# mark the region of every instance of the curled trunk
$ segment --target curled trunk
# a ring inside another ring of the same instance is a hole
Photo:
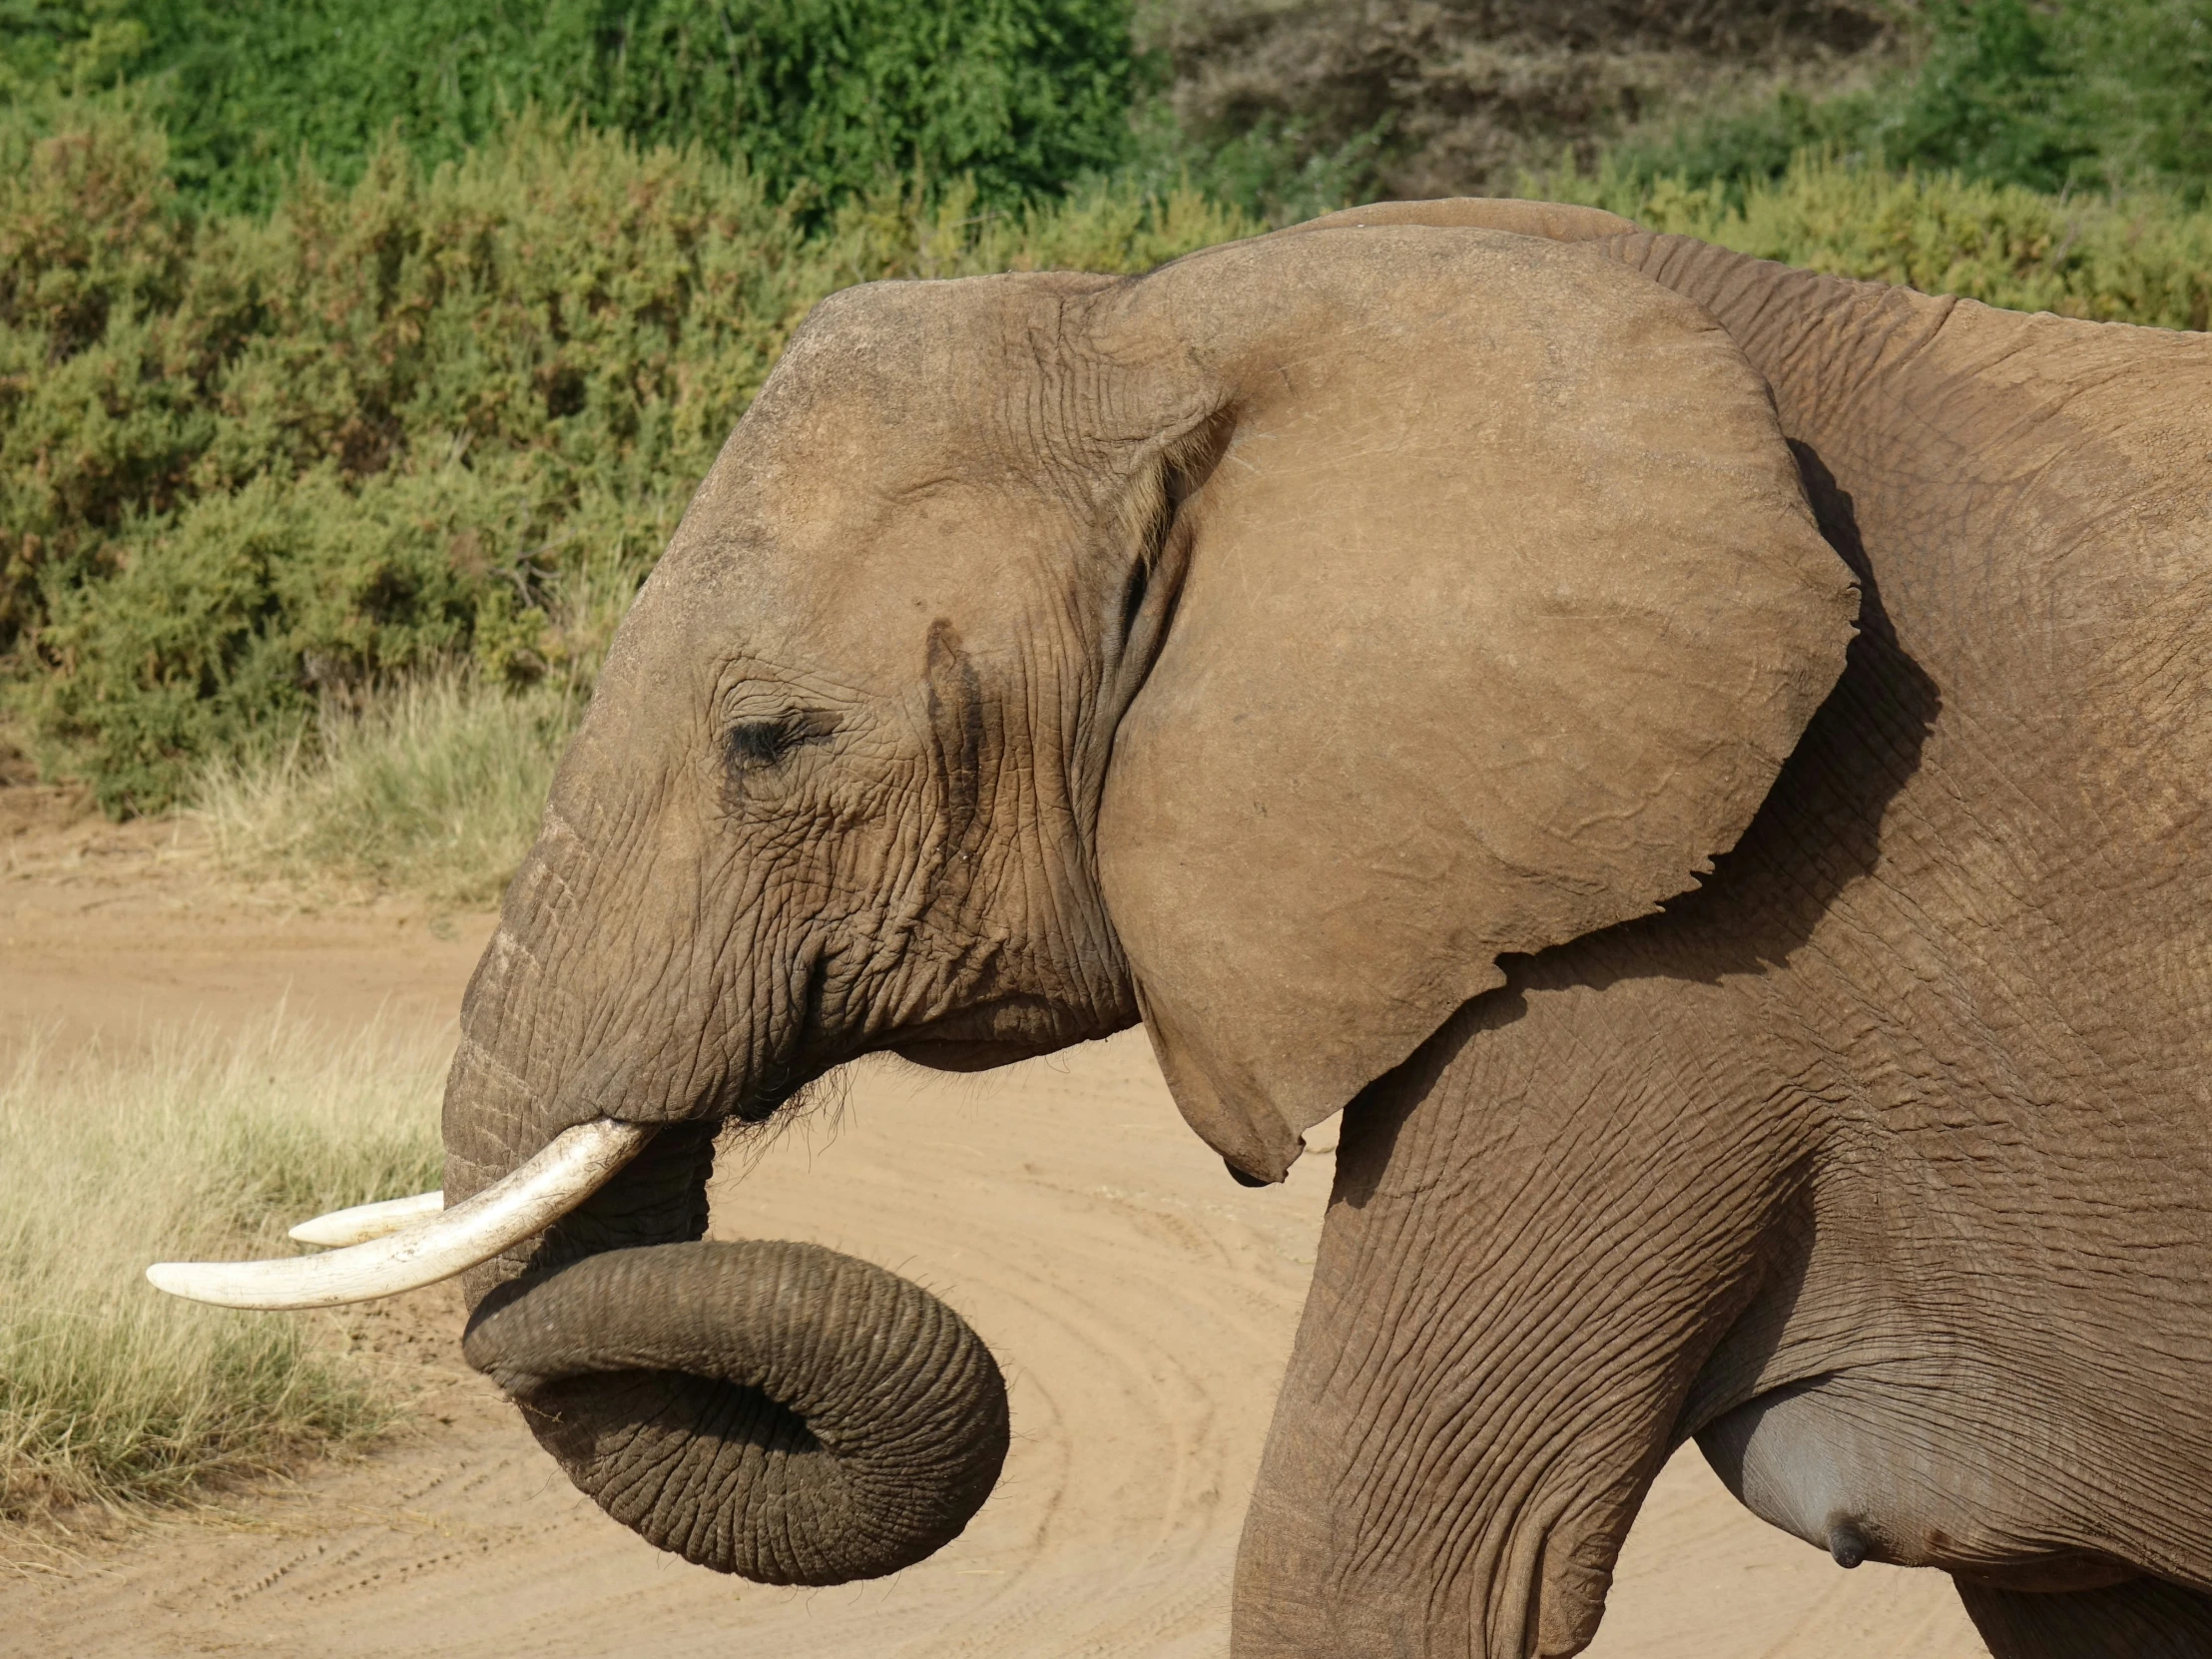
[[[808,962],[763,967],[730,992],[731,1019],[759,1021],[759,1033],[716,1025],[658,974],[639,972],[635,930],[656,912],[636,886],[656,868],[636,847],[610,862],[576,832],[597,811],[580,785],[565,807],[559,789],[543,834],[509,889],[504,920],[471,984],[444,1102],[445,1199],[458,1205],[522,1167],[576,1124],[600,1120],[653,1130],[623,1167],[544,1230],[470,1269],[461,1282],[471,1313],[463,1352],[514,1398],[539,1441],[611,1517],[691,1562],[768,1583],[824,1585],[888,1574],[923,1558],[960,1533],[993,1486],[1009,1440],[1005,1386],[990,1353],[957,1316],[921,1289],[872,1266],[805,1244],[705,1241],[717,1134],[730,1118],[780,1103],[810,1072],[791,1033],[804,1027]],[[588,725],[563,775],[619,761]],[[730,945],[725,961],[753,961],[745,944]],[[686,947],[668,940],[656,960],[674,959]],[[605,916],[620,917],[621,938],[602,931]]]
[[[468,1360],[515,1396],[539,1441],[612,1517],[692,1562],[766,1583],[824,1585],[888,1574],[923,1558],[958,1534],[991,1490],[1009,1443],[1004,1382],[988,1350],[958,1316],[925,1291],[879,1268],[818,1247],[784,1242],[697,1242],[611,1250],[499,1286],[477,1308],[464,1343]]]

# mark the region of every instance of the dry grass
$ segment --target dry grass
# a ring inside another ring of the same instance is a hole
[[[1313,0],[1143,0],[1138,38],[1166,56],[1174,76],[1163,96],[1183,132],[1182,160],[1206,187],[1277,219],[1339,206],[1303,188],[1316,176],[1342,195],[1418,198],[1509,192],[1520,172],[1557,165],[1563,153],[1587,168],[1610,143],[1667,131],[1684,118],[1759,104],[1784,89],[1815,97],[1858,83],[1896,59],[1905,17],[1883,0],[1717,0],[1689,7],[1669,0],[1488,0],[1483,5],[1378,0],[1356,6]]]
[[[336,1043],[280,1013],[236,1038],[201,1030],[159,1029],[129,1048],[93,1045],[65,1054],[34,1040],[0,1074],[0,1520],[20,1521],[69,1502],[129,1506],[180,1499],[212,1479],[269,1471],[312,1445],[359,1440],[387,1426],[399,1407],[361,1364],[336,1350],[320,1317],[232,1313],[177,1301],[152,1290],[142,1273],[155,1260],[291,1253],[282,1228],[314,1212],[438,1186],[441,1158],[435,1123],[443,1046],[373,1031]]]
[[[543,686],[512,695],[458,671],[403,683],[354,711],[326,711],[310,744],[304,737],[270,753],[216,759],[203,770],[196,796],[220,858],[238,872],[311,882],[334,876],[415,892],[439,902],[493,904],[534,835],[557,760],[579,712],[580,698],[562,686]]]

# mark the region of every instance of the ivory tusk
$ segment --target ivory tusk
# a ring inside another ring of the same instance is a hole
[[[424,1217],[439,1213],[443,1207],[443,1191],[432,1192],[351,1207],[318,1216],[288,1229],[288,1237],[295,1241],[325,1247],[340,1247],[369,1241],[398,1231]]]
[[[567,1129],[515,1171],[465,1201],[394,1233],[317,1256],[233,1263],[168,1263],[149,1267],[146,1278],[157,1288],[174,1295],[226,1307],[267,1310],[322,1308],[371,1300],[430,1285],[454,1276],[539,1233],[584,1202],[635,1156],[655,1131],[653,1126],[601,1119]]]

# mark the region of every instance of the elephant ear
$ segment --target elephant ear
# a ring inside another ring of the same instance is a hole
[[[1240,1173],[1279,1181],[1303,1148],[1301,1133],[1403,1059],[1461,1003],[1501,983],[1500,953],[1534,951],[1654,910],[1736,841],[1841,667],[1857,608],[1851,576],[1817,531],[1764,385],[1705,311],[1586,250],[1494,232],[1387,227],[1264,239],[1184,261],[1122,290],[1123,329],[1157,328],[1141,359],[1190,378],[1192,398],[1227,435],[1203,481],[1190,479],[1166,542],[1186,559],[1168,633],[1117,730],[1099,826],[1100,874],[1158,1056],[1185,1118]]]
[[[1279,235],[1289,236],[1318,231],[1398,226],[1491,230],[1561,242],[1586,241],[1639,232],[1640,225],[1602,209],[1509,198],[1446,198],[1429,200],[1383,202],[1340,211],[1284,229]]]

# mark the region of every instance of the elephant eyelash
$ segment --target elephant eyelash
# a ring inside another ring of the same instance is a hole
[[[798,748],[826,742],[836,727],[833,717],[822,711],[791,711],[771,718],[736,721],[726,733],[724,742],[726,761],[734,772],[752,772],[776,767]]]

